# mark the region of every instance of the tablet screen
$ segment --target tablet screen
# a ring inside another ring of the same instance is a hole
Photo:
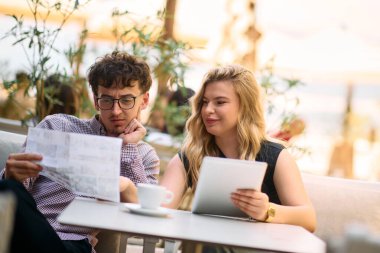
[[[231,193],[239,189],[251,189],[260,190],[267,167],[267,163],[263,162],[252,161],[224,158],[205,156],[201,165],[199,178],[192,205],[192,213],[205,214],[239,217],[247,217],[249,216],[235,206],[231,200]]]

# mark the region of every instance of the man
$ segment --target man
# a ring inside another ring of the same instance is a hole
[[[153,148],[142,141],[147,131],[139,121],[140,111],[146,108],[149,100],[149,91],[152,82],[148,65],[140,59],[125,53],[114,52],[96,61],[90,68],[88,72],[88,79],[94,95],[95,106],[99,113],[89,120],[82,120],[70,115],[58,114],[46,117],[37,127],[41,128],[86,134],[108,136],[122,138],[120,190],[122,202],[137,202],[135,183],[139,182],[156,184],[159,171],[159,159]],[[0,180],[0,191],[11,190],[16,194],[18,201],[15,219],[14,231],[11,242],[11,252],[94,252],[93,247],[96,243],[96,231],[86,228],[81,228],[62,225],[57,222],[57,217],[70,203],[75,198],[75,194],[57,183],[39,174],[43,168],[35,162],[43,158],[37,154],[19,153],[10,155],[3,170],[0,175],[4,180]]]

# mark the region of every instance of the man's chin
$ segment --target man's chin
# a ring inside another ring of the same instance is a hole
[[[114,128],[113,128],[108,131],[107,132],[109,136],[114,136],[116,137],[123,133],[124,133],[124,128],[122,127],[116,127]]]

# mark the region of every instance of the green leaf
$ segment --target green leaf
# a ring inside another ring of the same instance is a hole
[[[54,4],[55,9],[58,11],[61,9],[61,4],[62,3],[58,2]]]
[[[22,37],[24,38],[21,38],[13,43],[12,42],[12,46],[17,44],[25,40],[27,37]]]
[[[3,81],[3,85],[6,90],[7,90],[11,89],[13,85],[17,83],[16,80],[12,80],[10,81]]]
[[[29,43],[28,48],[32,48],[33,42],[33,38],[31,38]]]
[[[46,63],[47,62],[51,59],[50,58],[49,56],[45,56],[45,58],[44,56],[40,62],[41,66],[44,66]]]
[[[8,14],[5,16],[8,16],[12,18],[17,22],[19,21],[18,17],[17,16],[13,14],[13,15]]]

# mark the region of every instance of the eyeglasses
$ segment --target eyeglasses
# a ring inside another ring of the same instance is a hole
[[[140,95],[136,96],[130,96],[124,97],[117,99],[115,99],[111,97],[101,97],[97,98],[97,102],[100,109],[103,110],[109,110],[113,109],[115,101],[117,101],[120,108],[126,110],[132,109],[134,107],[136,98],[142,95],[141,93]]]

